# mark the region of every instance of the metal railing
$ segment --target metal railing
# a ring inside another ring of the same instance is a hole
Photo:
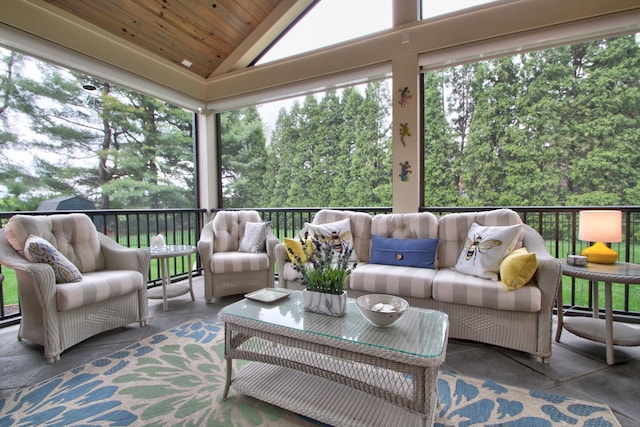
[[[164,210],[100,210],[83,212],[92,217],[98,230],[108,235],[122,245],[132,247],[148,247],[150,237],[160,233],[165,236],[167,244],[196,244],[199,239],[206,211],[199,209],[168,209]],[[551,255],[559,258],[578,253],[590,244],[577,239],[578,211],[585,209],[615,209],[623,212],[623,237],[621,242],[612,244],[612,248],[618,251],[620,261],[640,263],[640,207],[636,206],[601,207],[509,207],[520,214],[524,222],[538,231],[545,239],[547,248]],[[271,221],[274,234],[281,240],[285,237],[296,237],[306,222],[311,222],[319,208],[255,208],[264,220]],[[592,308],[592,284],[585,280],[563,277],[564,307],[587,314]],[[640,286],[620,284],[616,286],[614,316],[633,321],[640,321]],[[20,315],[15,304],[7,305],[2,288],[11,287],[10,278],[5,274],[5,286],[0,287],[0,327],[18,322]],[[450,213],[494,210],[499,207],[422,207],[420,211],[430,211],[438,216]],[[171,268],[172,281],[184,280],[187,276],[188,269],[183,260],[175,259]],[[377,207],[354,208],[345,207],[340,209],[364,212],[374,215],[391,212],[391,208]],[[0,213],[0,226],[4,226],[13,214],[45,215],[53,212],[33,212],[10,212]],[[152,264],[149,287],[161,285],[159,266]],[[201,274],[202,268],[198,259],[194,273]]]

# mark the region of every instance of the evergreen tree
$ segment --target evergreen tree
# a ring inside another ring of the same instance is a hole
[[[262,122],[255,107],[250,107],[222,114],[221,121],[222,132],[221,147],[221,161],[223,182],[225,182],[223,189],[223,207],[259,207],[263,204],[266,186],[264,181],[265,177],[267,158],[265,139]]]
[[[38,76],[21,75],[15,78],[15,87],[10,100],[13,115],[8,120],[26,116],[32,133],[24,132],[13,142],[14,146],[29,147],[30,162],[23,158],[12,160],[3,169],[3,184],[9,193],[23,200],[40,200],[58,196],[79,195],[92,201],[100,208],[132,208],[181,207],[194,205],[193,182],[193,151],[191,133],[191,115],[179,108],[129,90],[120,89],[94,79],[92,83],[100,89],[90,94],[81,88],[86,77],[48,64],[32,61],[38,68]],[[18,170],[29,171],[27,164],[32,162],[33,174],[22,173],[10,175]],[[28,208],[33,209],[38,205],[31,203]],[[3,143],[2,152],[6,153],[6,147]]]
[[[638,177],[640,130],[638,113],[640,104],[640,51],[634,34],[585,44],[584,74],[581,79],[580,90],[575,99],[576,108],[579,113],[579,125],[574,129],[578,140],[575,148],[574,159],[569,175],[574,185],[574,191],[567,199],[567,204],[586,205],[584,204],[606,205],[638,204],[640,189]]]
[[[267,148],[267,163],[266,167],[265,180],[268,197],[265,202],[265,206],[272,207],[276,207],[287,206],[288,191],[291,183],[291,169],[293,166],[293,160],[294,152],[288,144],[290,132],[294,131],[291,120],[291,117],[284,108],[279,111],[277,120],[271,136],[270,144]]]
[[[364,99],[359,108],[355,126],[355,142],[350,171],[351,180],[347,188],[350,206],[390,206],[392,197],[391,136],[391,127],[388,120],[391,102],[388,86],[385,82],[375,82],[366,84]]]
[[[453,133],[446,118],[446,107],[444,101],[444,89],[445,75],[443,71],[432,71],[424,74],[424,193],[423,198],[425,206],[454,206],[460,203],[457,185],[458,181],[455,165],[458,154],[458,147],[455,141]]]

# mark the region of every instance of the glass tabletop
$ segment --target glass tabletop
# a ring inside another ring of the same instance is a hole
[[[196,246],[190,245],[163,245],[165,246],[151,247],[148,248],[150,253],[152,257],[169,256],[187,255],[196,252],[197,249]]]
[[[411,308],[390,328],[378,328],[370,324],[360,313],[354,299],[348,299],[347,312],[342,318],[304,311],[301,291],[295,291],[288,297],[272,303],[267,303],[245,299],[224,307],[221,311],[224,315],[237,317],[259,322],[263,322],[291,329],[361,344],[405,353],[424,358],[438,357],[442,354],[447,337],[448,319],[446,314],[439,311]]]
[[[585,266],[568,265],[566,259],[562,259],[562,263],[563,273],[593,280],[608,280],[614,282],[619,279],[623,283],[640,283],[640,264],[621,262],[617,262],[613,264],[605,264],[589,263]]]

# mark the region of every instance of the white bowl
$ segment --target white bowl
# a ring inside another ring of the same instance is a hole
[[[357,306],[364,317],[372,324],[377,327],[388,327],[394,324],[404,313],[409,307],[409,303],[402,298],[396,296],[384,294],[371,294],[361,296],[356,299]]]

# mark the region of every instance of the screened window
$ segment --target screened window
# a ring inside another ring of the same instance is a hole
[[[390,81],[385,80],[305,96],[284,101],[239,109],[221,114],[221,160],[222,206],[227,207],[338,207],[391,206],[391,164]]]
[[[637,148],[640,137],[640,49],[638,34],[622,36],[507,56],[424,73],[424,205],[429,206],[478,206],[635,205],[640,197],[640,153]]]
[[[4,211],[35,211],[41,201],[62,196],[80,196],[94,203],[98,209],[182,208],[195,206],[192,125],[193,114],[166,102],[29,57],[0,47],[0,69],[4,104],[0,112],[0,193]]]

